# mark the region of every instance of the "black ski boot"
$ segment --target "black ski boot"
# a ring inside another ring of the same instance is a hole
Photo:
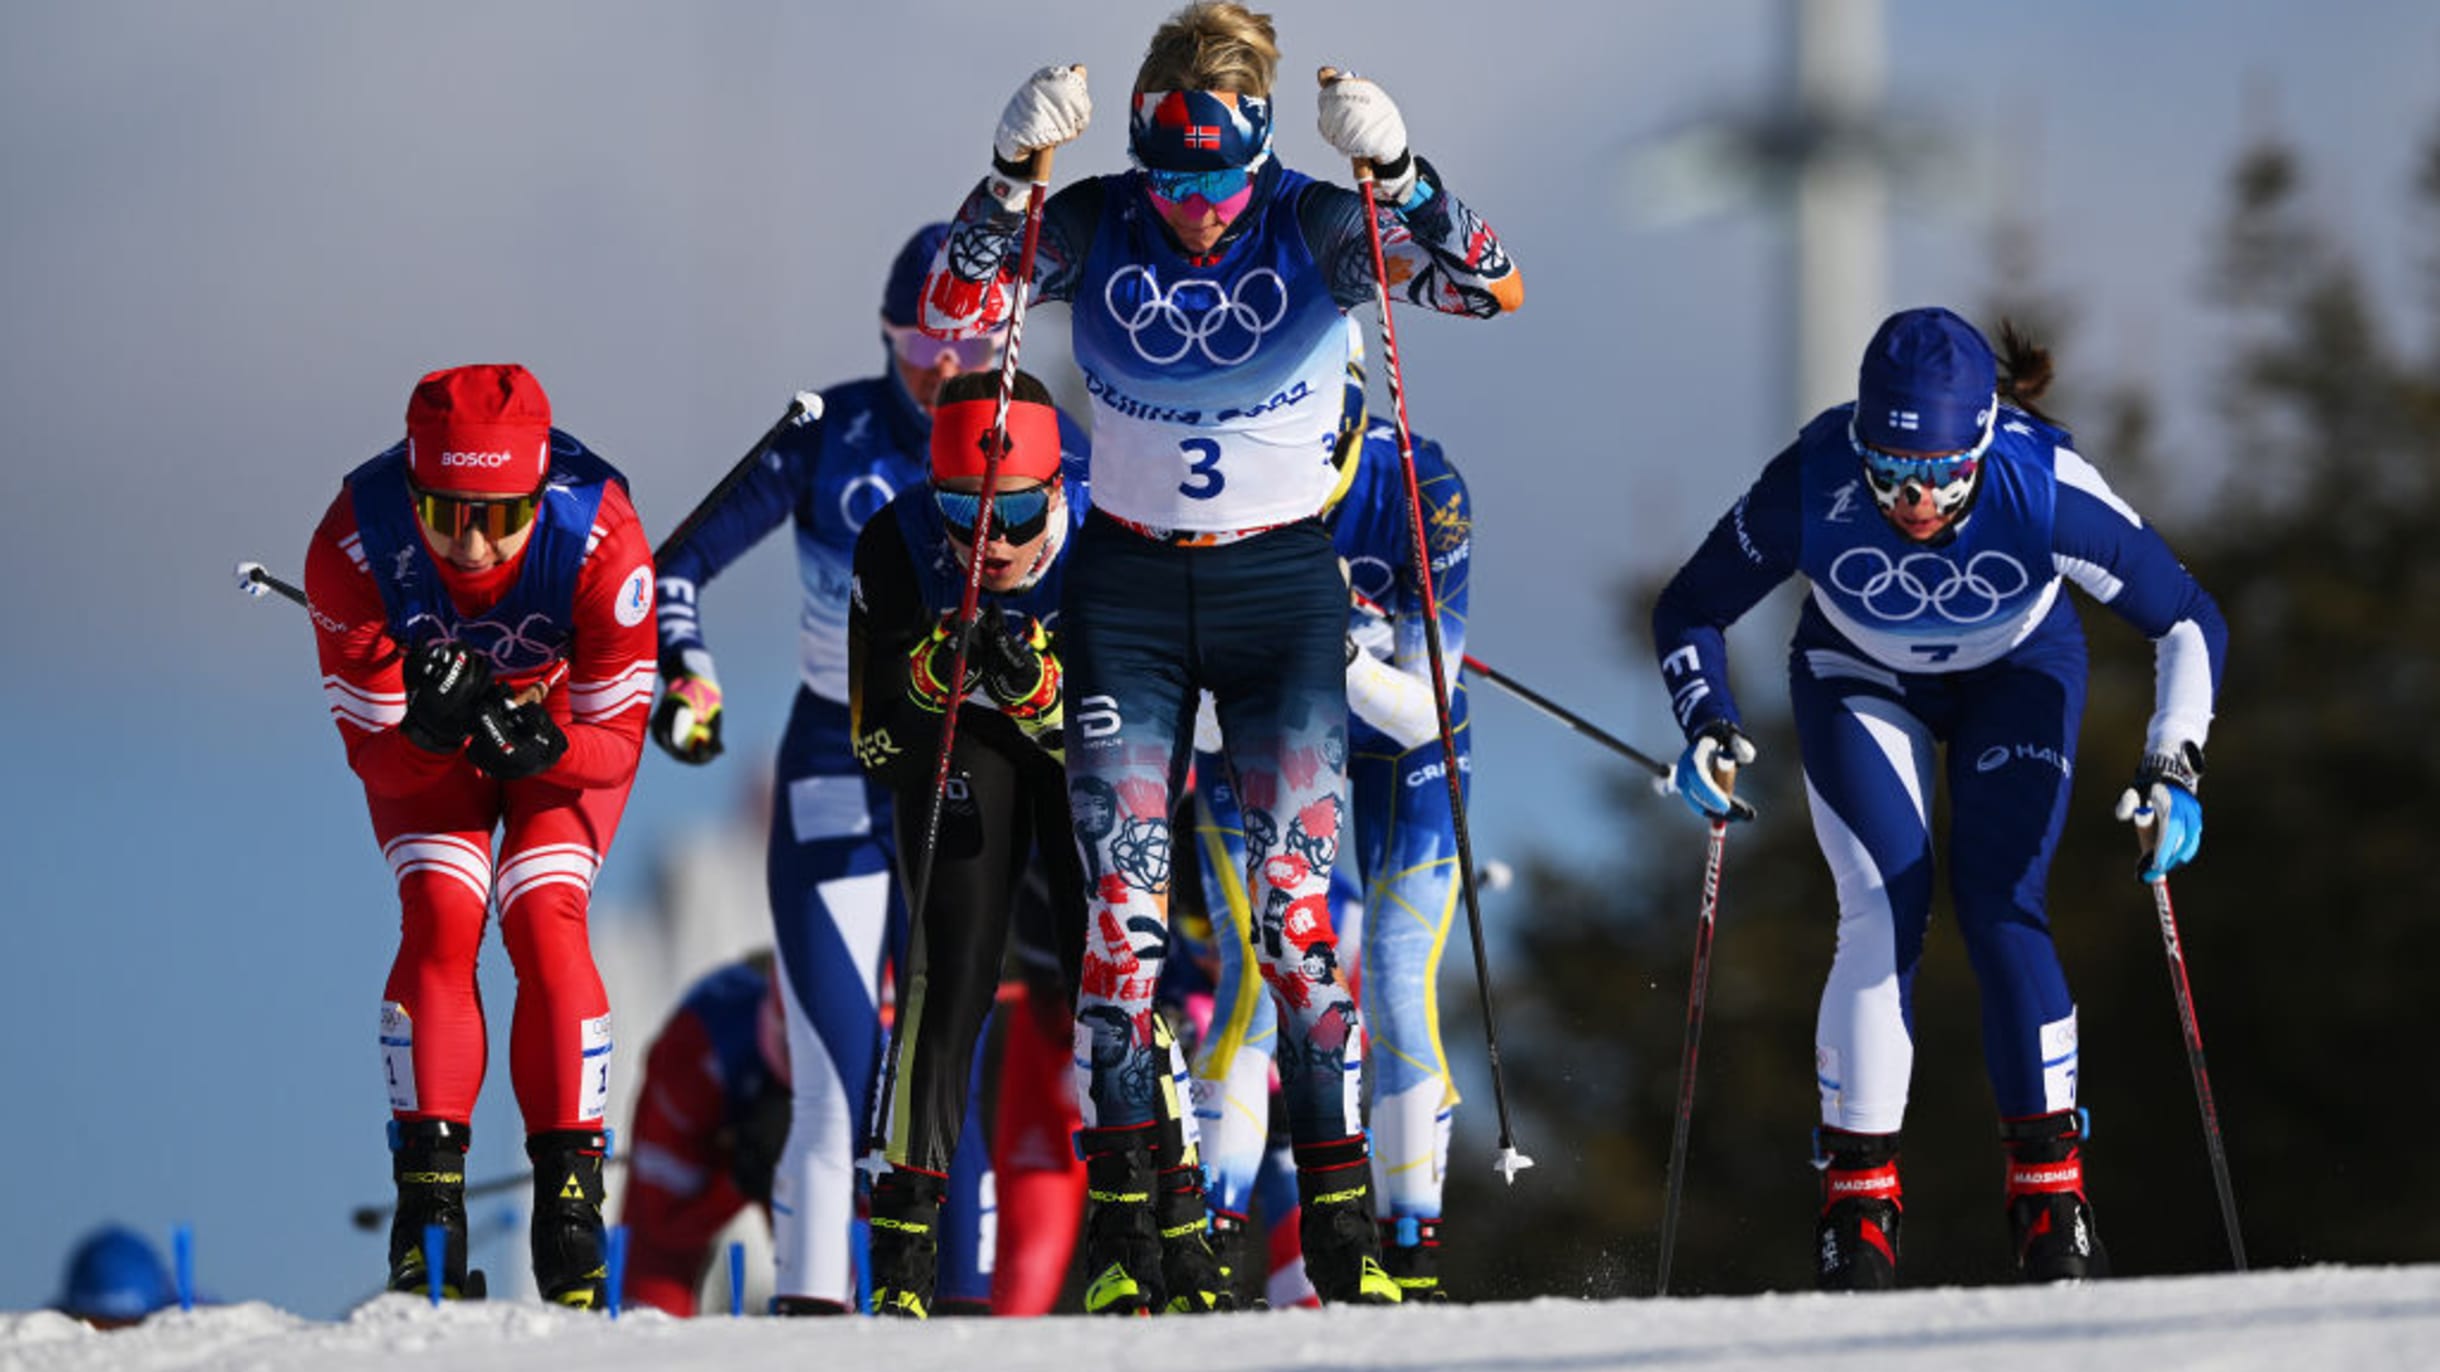
[[[1235,1308],[1243,1310],[1265,1310],[1270,1308],[1267,1298],[1268,1268],[1266,1247],[1247,1216],[1213,1209],[1211,1244],[1236,1303]]]
[[[2083,1111],[2069,1110],[2027,1119],[2002,1121],[2001,1136],[2008,1153],[2006,1204],[2019,1274],[2026,1282],[2078,1282],[2108,1276],[2108,1262],[2085,1191],[2080,1148],[2088,1130]]]
[[[1360,1135],[1317,1145],[1299,1145],[1295,1150],[1300,1201],[1299,1234],[1309,1278],[1323,1304],[1397,1305],[1402,1299],[1401,1289],[1382,1266],[1372,1207],[1369,1157],[1365,1139]]]
[[[464,1201],[464,1163],[470,1137],[468,1125],[450,1121],[393,1122],[390,1129],[396,1202],[389,1240],[388,1290],[426,1294],[431,1287],[425,1247],[427,1225],[439,1225],[443,1231],[442,1295],[448,1299],[480,1299],[487,1293],[484,1273],[467,1269],[467,1219]]]
[[[1404,1303],[1446,1303],[1451,1299],[1441,1284],[1439,1268],[1440,1247],[1438,1218],[1410,1217],[1398,1220],[1384,1220],[1379,1222],[1383,1266],[1400,1289]]]
[[[1817,1286],[1824,1291],[1888,1290],[1896,1286],[1903,1204],[1898,1171],[1900,1133],[1866,1134],[1825,1127],[1816,1130],[1814,1165],[1822,1174],[1823,1199],[1816,1229]]]
[[[788,1318],[842,1316],[850,1314],[850,1308],[843,1302],[822,1298],[799,1296],[774,1296],[770,1303],[770,1313],[774,1316]]]
[[[1239,1304],[1214,1245],[1200,1167],[1192,1164],[1163,1171],[1156,1176],[1155,1213],[1162,1253],[1162,1280],[1166,1298],[1163,1308],[1166,1313],[1203,1313],[1235,1310]]]
[[[534,1167],[534,1206],[531,1224],[531,1252],[535,1283],[545,1302],[581,1309],[607,1308],[607,1272],[601,1211],[604,1199],[603,1166],[608,1140],[600,1130],[568,1130],[529,1135],[526,1148]]]
[[[1148,1315],[1163,1305],[1161,1243],[1153,1196],[1155,1181],[1152,1127],[1130,1129],[1087,1129],[1082,1134],[1088,1181],[1088,1203],[1083,1252],[1089,1279],[1083,1303],[1089,1314]]]
[[[922,1170],[893,1166],[874,1182],[870,1207],[871,1313],[877,1316],[923,1319],[930,1316],[937,1276],[938,1217],[945,1186],[944,1178]]]

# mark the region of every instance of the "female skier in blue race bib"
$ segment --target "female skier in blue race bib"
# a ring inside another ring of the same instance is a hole
[[[2226,627],[2218,609],[2161,539],[2074,448],[2070,435],[2031,407],[2050,379],[2049,355],[2009,333],[2005,385],[1987,342],[1946,309],[1914,309],[1890,317],[1866,349],[1857,400],[1818,415],[1725,516],[1660,597],[1652,621],[1663,677],[1689,745],[1674,774],[1678,793],[1706,817],[1728,813],[1721,775],[1755,760],[1729,691],[1722,631],[1790,574],[1810,583],[1789,659],[1792,702],[1814,827],[1839,893],[1838,943],[1819,1011],[1815,1057],[1822,1116],[1814,1153],[1824,1186],[1815,1249],[1825,1290],[1894,1285],[1903,1207],[1896,1163],[1913,1059],[1912,990],[1932,898],[1934,859],[1929,811],[1938,762],[1952,798],[1947,872],[1961,934],[1982,991],[1982,1039],[2008,1157],[2006,1204],[2021,1274],[2030,1281],[2102,1276],[2107,1266],[2082,1178],[2076,1014],[2051,938],[2045,901],[2048,867],[2065,818],[2088,669],[2084,639],[2061,582],[2073,582],[2155,642],[2158,700],[2120,816],[2159,824],[2147,880],[2191,859],[2199,845],[2202,751],[2224,662]]]

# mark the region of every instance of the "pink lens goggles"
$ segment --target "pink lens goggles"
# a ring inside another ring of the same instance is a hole
[[[934,368],[944,356],[953,357],[961,371],[979,371],[996,365],[999,359],[1000,334],[995,333],[971,338],[941,339],[926,334],[916,327],[885,323],[883,327],[894,354],[899,360],[920,371]]]
[[[1213,174],[1187,174],[1168,181],[1163,174],[1147,174],[1145,185],[1148,198],[1164,213],[1184,213],[1199,221],[1206,214],[1216,214],[1223,225],[1229,223],[1245,211],[1252,198],[1253,184],[1242,170]],[[1223,178],[1235,181],[1235,189],[1227,192]]]

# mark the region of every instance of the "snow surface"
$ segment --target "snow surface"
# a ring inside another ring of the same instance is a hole
[[[2430,1368],[2440,1365],[2440,1267],[2320,1268],[2251,1274],[2119,1281],[2078,1288],[1956,1288],[1866,1296],[1799,1295],[1595,1303],[1557,1300],[1433,1308],[1266,1312],[1180,1321],[944,1320],[918,1325],[868,1320],[672,1319],[647,1311],[615,1321],[520,1301],[431,1307],[408,1296],[379,1296],[336,1324],[308,1321],[259,1303],[164,1313],[133,1329],[100,1334],[50,1311],[0,1315],[0,1372],[328,1372],[437,1367],[466,1372],[554,1369],[732,1372],[884,1367],[890,1372],[1066,1372],[1190,1365],[1195,1372],[1331,1372],[1343,1368],[1484,1372],[1516,1368],[1817,1372],[1971,1368],[1973,1372],[2127,1372]]]

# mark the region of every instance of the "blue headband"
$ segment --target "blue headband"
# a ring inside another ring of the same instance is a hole
[[[1259,97],[1200,91],[1142,91],[1133,95],[1130,124],[1130,150],[1136,161],[1148,171],[1201,171],[1257,168],[1270,156],[1272,132],[1268,100]]]

